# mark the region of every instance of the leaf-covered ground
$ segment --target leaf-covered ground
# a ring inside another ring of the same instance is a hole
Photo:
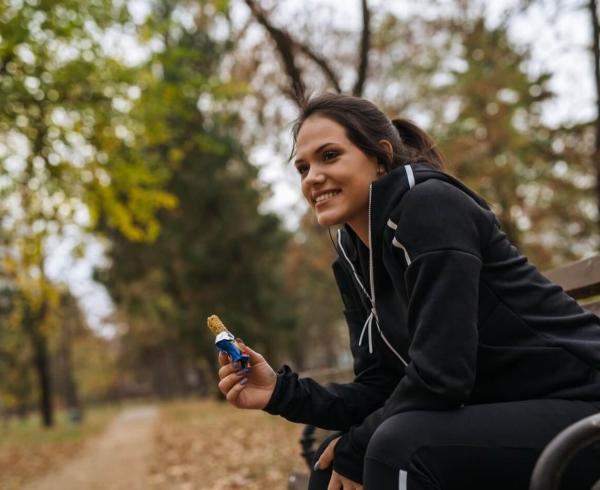
[[[227,404],[213,401],[189,401],[163,406],[156,436],[155,459],[152,464],[150,480],[153,489],[210,490],[226,490],[243,489],[247,490],[270,489],[277,490],[287,488],[287,477],[292,470],[306,471],[300,457],[299,437],[302,427],[257,410],[248,411],[236,409]]]

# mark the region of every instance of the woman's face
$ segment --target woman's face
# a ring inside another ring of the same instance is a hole
[[[346,223],[356,230],[356,226],[363,228],[367,226],[368,216],[369,186],[377,177],[377,162],[375,157],[368,157],[347,138],[344,127],[333,121],[324,117],[316,115],[305,120],[297,136],[297,156],[295,164],[300,175],[303,195],[313,210],[320,225],[328,226]]]

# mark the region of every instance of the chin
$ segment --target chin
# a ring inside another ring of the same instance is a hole
[[[324,213],[322,214],[316,214],[316,217],[318,224],[324,227],[339,225],[343,223],[343,220],[336,216],[328,215],[328,213]]]

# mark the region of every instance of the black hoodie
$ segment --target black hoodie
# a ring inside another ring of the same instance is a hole
[[[600,320],[545,277],[511,244],[484,200],[453,177],[420,163],[395,169],[371,184],[369,207],[369,248],[365,247],[348,226],[338,234],[338,256],[332,267],[341,293],[350,334],[355,376],[353,383],[322,386],[309,378],[300,379],[286,365],[279,371],[275,391],[265,410],[293,421],[346,432],[336,445],[333,469],[354,481],[362,482],[363,459],[371,435],[388,416],[411,410],[449,410],[472,404],[543,398],[600,400]]]

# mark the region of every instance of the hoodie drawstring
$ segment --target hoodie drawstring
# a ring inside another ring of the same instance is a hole
[[[374,317],[377,323],[377,319],[372,308],[371,311],[366,320],[364,325],[359,339],[358,345],[361,346],[365,332],[366,330],[368,334],[369,353],[373,354],[372,333],[372,322]]]
[[[363,326],[359,340],[358,345],[361,346],[366,331],[368,336],[369,352],[371,355],[373,352],[372,329],[373,320],[374,318],[378,330],[381,334],[381,329],[380,329],[377,316],[373,305],[373,301],[370,294],[368,293],[356,271],[352,262],[347,255],[341,243],[341,231],[338,229],[338,245],[343,255],[350,266],[354,276],[361,289],[372,305],[371,310]]]

